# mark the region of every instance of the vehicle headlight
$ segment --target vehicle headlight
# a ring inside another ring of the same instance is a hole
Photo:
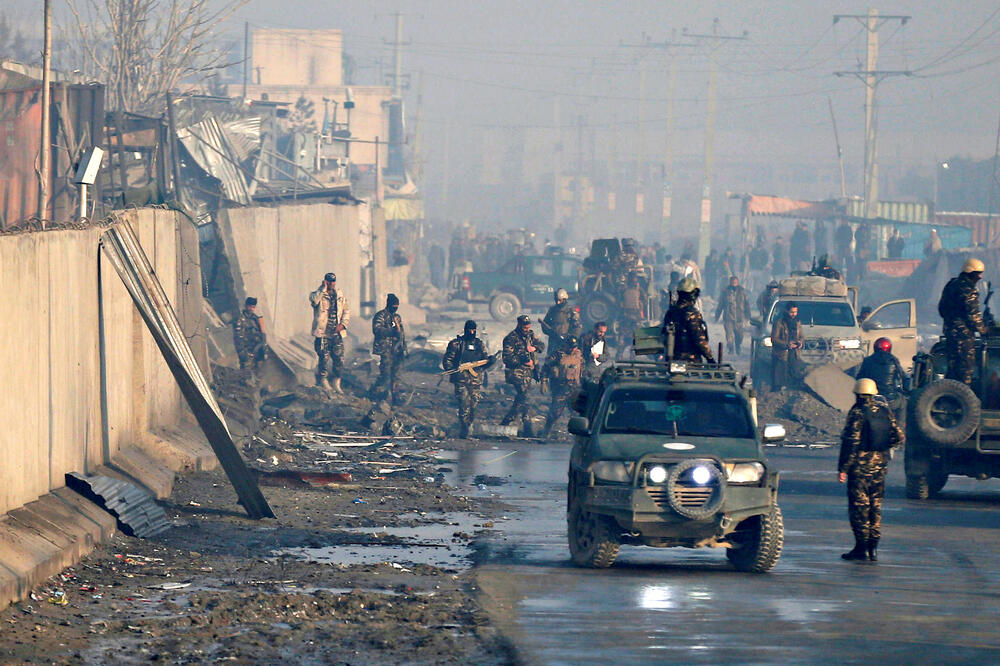
[[[712,479],[712,473],[706,466],[699,466],[692,469],[692,480],[698,485],[705,485]]]
[[[772,347],[772,338],[769,336],[767,336],[762,339],[762,342],[763,346],[768,347]]]
[[[596,478],[602,481],[621,483],[627,483],[631,481],[631,472],[633,464],[619,461],[599,461],[594,463],[590,466],[590,470]]]
[[[842,349],[860,349],[862,341],[859,339],[845,339],[837,341],[838,346]]]
[[[758,462],[747,462],[745,463],[725,464],[728,482],[736,484],[746,484],[759,482],[765,470],[763,465]]]
[[[652,466],[648,471],[648,478],[651,483],[658,484],[662,484],[666,479],[668,475],[666,468],[660,465]]]

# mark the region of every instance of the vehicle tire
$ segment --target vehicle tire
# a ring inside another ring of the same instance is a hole
[[[922,500],[927,500],[930,496],[929,485],[927,475],[907,475],[905,493],[907,499]]]
[[[599,293],[595,293],[588,296],[582,305],[581,310],[581,314],[584,324],[588,327],[593,326],[596,322],[601,321],[609,322],[613,320],[614,306],[610,298],[606,295]]]
[[[754,517],[745,522],[753,521],[746,530],[738,530],[731,535],[734,547],[726,549],[726,556],[738,571],[753,573],[764,573],[771,570],[779,560],[783,547],[784,532],[783,527],[783,518],[779,507],[774,503],[769,513]]]
[[[697,459],[689,459],[681,462],[671,468],[666,481],[667,500],[670,506],[675,512],[684,517],[695,520],[705,519],[715,514],[724,503],[726,489],[725,478],[722,472],[713,464],[709,461]],[[696,467],[705,467],[711,472],[710,480],[701,487],[680,484],[681,478],[687,472]],[[700,503],[700,497],[697,493],[705,488],[711,488],[712,492]]]
[[[620,548],[619,532],[610,518],[585,511],[574,502],[567,515],[569,549],[573,563],[580,567],[597,568],[608,568],[614,563]]]
[[[930,496],[936,496],[941,492],[947,483],[949,475],[941,470],[932,469],[930,473],[927,476],[928,489]]]
[[[495,320],[503,322],[515,319],[520,313],[522,304],[517,295],[509,292],[500,292],[492,297],[489,304],[489,310],[491,315]]]
[[[918,390],[910,400],[911,420],[920,436],[934,444],[956,444],[966,441],[976,430],[980,422],[981,405],[979,399],[967,385],[954,380],[942,379],[930,383]]]

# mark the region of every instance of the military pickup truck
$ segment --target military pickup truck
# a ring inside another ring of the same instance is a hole
[[[764,320],[752,319],[753,335],[751,346],[751,374],[755,386],[762,388],[770,385],[772,374],[772,350],[771,331],[774,323],[791,303],[797,304],[804,337],[802,348],[797,353],[797,364],[792,368],[803,376],[815,367],[831,364],[845,370],[858,365],[870,352],[871,344],[879,337],[888,337],[893,345],[893,351],[908,372],[917,349],[916,312],[915,299],[903,299],[887,302],[876,308],[863,324],[857,321],[857,290],[840,281],[817,276],[800,276],[780,280],[777,299]]]
[[[450,300],[462,300],[472,303],[488,303],[491,316],[498,321],[508,321],[517,317],[525,306],[531,307],[550,306],[553,302],[553,293],[561,287],[571,295],[576,292],[580,261],[577,257],[562,255],[536,256],[527,255],[513,257],[497,271],[478,272],[474,271],[455,273],[452,278]]]
[[[740,571],[763,573],[776,566],[783,546],[783,521],[777,498],[779,475],[763,453],[762,442],[783,440],[785,433],[781,425],[767,425],[759,433],[753,398],[739,374],[729,365],[643,362],[620,363],[604,371],[598,384],[588,384],[573,407],[581,415],[571,418],[567,427],[575,437],[569,465],[567,496],[568,543],[573,562],[579,566],[599,568],[612,566],[622,544],[662,547],[713,547],[726,549],[727,558]]]

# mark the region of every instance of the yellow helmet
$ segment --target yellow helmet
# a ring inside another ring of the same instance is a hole
[[[683,293],[691,293],[700,288],[699,287],[698,282],[694,279],[690,277],[684,277],[679,283],[677,287],[677,291]]]
[[[878,392],[876,383],[872,379],[866,378],[856,380],[853,391],[857,395],[876,395]]]
[[[962,273],[981,272],[985,272],[985,264],[981,260],[974,258],[969,258],[964,263],[962,269]]]

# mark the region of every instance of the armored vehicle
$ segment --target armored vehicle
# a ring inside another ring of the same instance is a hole
[[[622,253],[622,243],[617,237],[592,240],[590,254],[583,260],[578,281],[579,289],[577,296],[583,328],[589,328],[599,321],[605,321],[615,327],[621,315],[620,298],[620,284],[616,284],[615,275],[619,258]],[[633,267],[631,271],[637,276],[643,293],[644,309],[649,318],[656,318],[650,308],[653,304],[650,294],[650,287],[653,283],[653,267],[643,265]]]
[[[764,320],[751,319],[754,331],[751,347],[751,375],[756,386],[762,387],[771,383],[772,348],[771,332],[774,322],[781,317],[789,303],[797,304],[803,331],[803,347],[797,353],[797,370],[803,376],[815,367],[832,364],[846,370],[857,365],[869,354],[872,342],[879,337],[889,338],[905,369],[909,370],[910,360],[917,351],[916,308],[914,299],[901,299],[882,304],[861,324],[857,318],[857,291],[840,281],[817,276],[800,276],[780,280],[777,299]]]
[[[759,573],[769,571],[779,560],[783,542],[783,522],[777,500],[778,474],[763,454],[762,442],[784,439],[784,427],[770,424],[758,433],[754,398],[732,366],[721,364],[636,362],[620,363],[604,372],[598,383],[587,385],[574,406],[579,415],[570,419],[569,431],[576,436],[569,465],[567,512],[569,547],[574,564],[598,568],[612,566],[622,544],[658,547],[725,547],[728,559],[738,570]]]
[[[986,335],[975,342],[976,370],[971,387],[957,381],[943,378],[948,369],[944,340],[934,345],[929,354],[918,354],[914,359],[912,386],[907,409],[907,440],[905,451],[906,495],[912,499],[926,499],[940,492],[947,483],[949,475],[961,475],[979,479],[1000,478],[1000,328],[993,324]]]
[[[524,307],[538,307],[551,305],[554,292],[561,287],[572,295],[576,290],[580,261],[577,257],[560,255],[538,256],[521,255],[513,257],[497,271],[471,271],[455,274],[452,279],[450,298],[464,300],[468,302],[487,302],[493,318],[498,321],[509,321],[521,314]]]

